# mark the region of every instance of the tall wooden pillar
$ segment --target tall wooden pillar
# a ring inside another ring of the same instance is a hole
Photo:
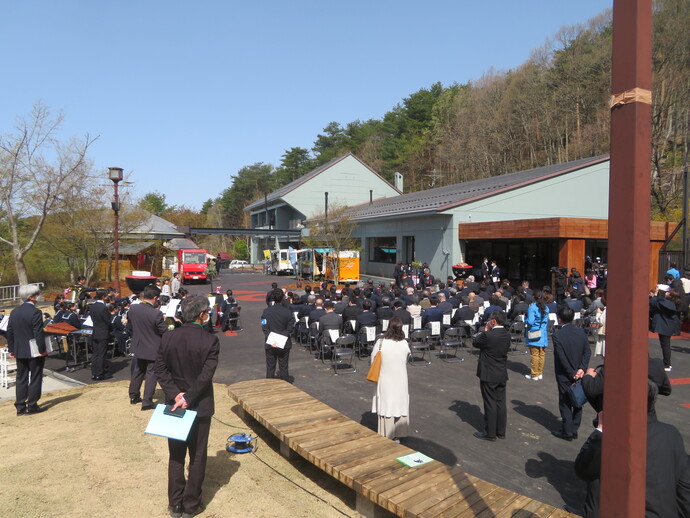
[[[652,75],[651,69],[652,0],[614,0],[613,20],[611,139],[611,159],[609,211],[609,247],[607,305],[607,353],[604,402],[602,471],[600,501],[600,516],[608,518],[643,518],[645,513],[647,355],[648,289],[647,284],[631,282],[649,270],[650,220],[651,106]]]

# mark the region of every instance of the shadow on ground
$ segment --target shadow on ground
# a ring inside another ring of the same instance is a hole
[[[469,424],[478,431],[484,431],[484,420],[482,412],[479,406],[474,404],[459,400],[455,400],[448,409],[454,411],[461,420]]]
[[[575,508],[580,507],[582,503],[582,496],[586,490],[586,486],[584,482],[577,478],[574,471],[574,461],[558,459],[549,453],[541,451],[537,453],[538,459],[528,459],[525,465],[525,473],[531,478],[545,478],[546,482],[555,488],[559,493],[566,505]]]
[[[559,429],[560,425],[559,417],[554,414],[549,410],[539,405],[530,405],[518,400],[511,400],[511,402],[514,406],[513,410],[519,414],[541,425],[549,431],[553,431]]]

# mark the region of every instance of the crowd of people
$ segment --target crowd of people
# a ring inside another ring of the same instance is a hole
[[[409,275],[402,264],[395,281],[363,284],[341,288],[329,282],[304,286],[298,281],[295,289],[286,290],[273,283],[266,295],[266,307],[261,316],[267,377],[289,380],[289,356],[293,341],[306,342],[317,357],[324,358],[332,351],[335,337],[352,333],[371,361],[381,358],[381,368],[372,403],[372,411],[378,418],[378,433],[397,441],[409,434],[410,402],[407,373],[410,332],[420,328],[436,329],[441,340],[449,328],[462,328],[474,347],[479,350],[477,372],[484,409],[484,428],[473,436],[491,442],[507,438],[507,357],[518,328],[530,355],[530,372],[524,376],[531,382],[544,380],[545,350],[552,345],[561,424],[551,434],[568,442],[578,438],[583,405],[574,399],[572,386],[579,384],[591,405],[599,414],[597,428],[585,445],[576,465],[578,475],[589,482],[586,518],[598,516],[598,458],[603,427],[603,366],[591,368],[590,335],[596,338],[594,357],[605,357],[606,287],[590,268],[583,277],[576,270],[555,272],[555,287],[532,288],[526,280],[515,286],[502,277],[495,261],[485,261],[480,278],[437,280],[426,267],[419,276]],[[169,498],[171,516],[191,515],[203,509],[200,497],[206,462],[206,448],[213,409],[212,377],[218,363],[219,340],[211,331],[213,326],[224,330],[238,327],[240,308],[231,290],[217,293],[213,304],[208,297],[192,296],[174,278],[170,284],[149,285],[136,297],[121,297],[116,290],[87,288],[81,278],[71,300],[58,295],[52,322],[64,322],[78,329],[90,323],[93,381],[109,379],[106,347],[115,342],[117,354],[132,356],[129,395],[131,405],[140,404],[143,411],[154,408],[153,398],[157,382],[163,388],[167,405],[200,412],[187,442],[170,441]],[[38,402],[45,355],[44,315],[35,306],[39,292],[35,286],[23,286],[20,295],[25,302],[12,312],[7,334],[10,352],[18,361],[15,408],[18,416],[42,412]],[[670,337],[678,333],[690,291],[690,270],[682,278],[669,272],[666,281],[650,292],[650,329],[659,334],[663,360],[650,359],[650,416],[657,394],[670,394],[667,372],[671,370]],[[688,484],[690,467],[681,462],[676,432],[651,424],[669,439],[677,473],[673,483]],[[160,311],[178,300],[172,316]],[[186,455],[190,458],[188,478],[184,472]],[[663,469],[655,462],[651,472]]]

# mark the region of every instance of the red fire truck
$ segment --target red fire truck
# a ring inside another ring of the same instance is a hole
[[[177,271],[180,275],[182,284],[192,281],[200,281],[210,283],[210,278],[206,275],[207,265],[207,251],[203,249],[178,249]]]

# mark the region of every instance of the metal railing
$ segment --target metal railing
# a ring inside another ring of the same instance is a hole
[[[20,285],[11,285],[9,286],[0,286],[0,302],[5,302],[18,300],[18,292]],[[29,283],[35,285],[42,289],[44,287],[44,283],[41,282],[37,283]]]

